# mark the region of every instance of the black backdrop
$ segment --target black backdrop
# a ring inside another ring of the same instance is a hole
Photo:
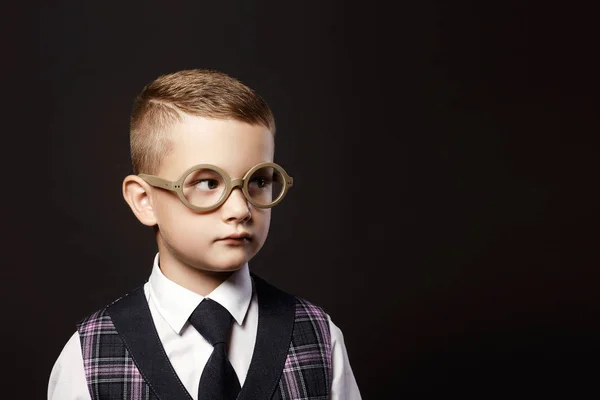
[[[185,68],[216,68],[236,76],[262,94],[274,109],[278,125],[276,160],[288,169],[297,183],[285,201],[275,209],[269,238],[261,253],[250,263],[253,270],[280,287],[322,305],[343,330],[353,370],[365,399],[415,398],[425,394],[491,397],[496,394],[598,392],[598,315],[595,198],[597,151],[591,138],[598,133],[597,32],[592,12],[572,3],[557,6],[527,2],[404,2],[393,7],[380,3],[240,1],[232,2],[54,2],[7,7],[3,27],[3,170],[2,332],[7,398],[44,398],[50,369],[79,319],[147,279],[155,250],[152,231],[137,222],[120,196],[121,181],[130,171],[127,130],[131,102],[143,85],[163,73]]]

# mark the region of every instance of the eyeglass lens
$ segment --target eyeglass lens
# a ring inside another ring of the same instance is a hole
[[[183,183],[183,193],[185,197],[192,205],[200,207],[211,207],[219,202],[227,189],[225,178],[216,171],[208,168],[195,170],[188,174]],[[255,171],[248,179],[246,183],[248,194],[255,203],[266,206],[274,202],[281,194],[284,188],[284,179],[282,175],[276,168],[270,167],[264,167]]]

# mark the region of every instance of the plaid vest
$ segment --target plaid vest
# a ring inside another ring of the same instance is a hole
[[[247,377],[238,398],[255,400],[268,399],[290,400],[295,399],[328,400],[332,377],[330,332],[326,314],[322,309],[305,300],[285,293],[252,274],[257,292],[259,307],[259,320],[256,343]],[[92,400],[192,400],[190,396],[177,376],[165,353],[153,323],[143,289],[141,287],[82,320],[77,326],[80,337],[85,373]]]

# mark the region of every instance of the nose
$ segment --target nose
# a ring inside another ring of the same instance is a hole
[[[251,215],[249,203],[242,191],[240,186],[234,188],[227,199],[221,207],[223,214],[223,218],[228,221],[231,220],[244,222],[250,219]]]

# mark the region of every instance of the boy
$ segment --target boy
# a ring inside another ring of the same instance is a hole
[[[154,229],[158,248],[150,277],[145,284],[82,320],[62,351],[50,373],[48,400],[107,399],[308,399],[361,399],[349,362],[341,332],[322,309],[272,286],[249,271],[248,261],[258,253],[266,240],[270,223],[270,209],[281,201],[293,185],[293,180],[281,166],[273,163],[275,124],[270,108],[259,95],[236,79],[216,71],[198,69],[181,71],[159,77],[143,89],[134,102],[130,127],[131,156],[134,173],[123,180],[123,196],[138,220]]]

